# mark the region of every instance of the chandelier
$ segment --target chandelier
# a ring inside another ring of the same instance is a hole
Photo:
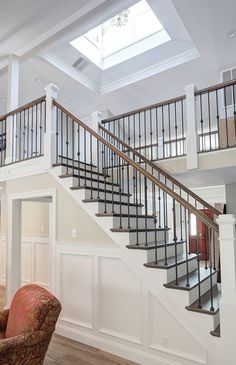
[[[112,18],[111,23],[112,26],[115,26],[119,27],[124,25],[128,22],[129,18],[128,20],[129,12],[130,12],[129,9],[127,9],[125,10],[114,17]]]

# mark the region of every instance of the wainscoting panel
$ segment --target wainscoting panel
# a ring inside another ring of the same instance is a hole
[[[98,282],[99,286],[98,290],[99,306],[99,331],[103,333],[136,343],[141,344],[142,296],[142,290],[141,281],[131,272],[120,258],[114,257],[100,257],[98,259],[98,267],[99,271],[98,276]]]
[[[46,237],[36,237],[22,236],[22,255],[21,259],[22,275],[22,286],[31,283],[35,283],[49,289],[50,275],[50,267],[49,244],[49,239]],[[6,275],[5,277],[6,264],[5,260],[6,256],[6,236],[1,236],[0,245],[0,284],[5,285],[6,283]]]
[[[60,256],[60,298],[63,304],[62,316],[61,317],[62,321],[72,324],[76,324],[86,328],[93,328],[93,259],[92,255],[83,254],[61,253]]]
[[[201,365],[208,364],[206,350],[199,345],[191,335],[171,313],[150,291],[143,281],[126,261],[120,248],[91,247],[87,245],[58,242],[56,246],[56,293],[62,304],[62,313],[57,328],[57,333],[129,359],[144,365]]]

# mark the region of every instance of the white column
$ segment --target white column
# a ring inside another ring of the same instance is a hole
[[[193,169],[198,168],[198,152],[197,143],[196,120],[196,109],[195,96],[194,92],[195,90],[195,86],[194,84],[190,84],[185,87],[186,97],[186,143],[187,165],[187,169]]]
[[[54,105],[53,104],[53,100],[57,100],[58,98],[58,90],[59,90],[57,86],[53,84],[50,84],[45,87],[46,97],[46,132],[44,136],[44,166],[46,169],[50,169],[55,161],[56,155],[56,109]]]
[[[20,65],[19,58],[13,55],[9,55],[8,76],[8,84],[7,107],[7,112],[9,112],[19,107],[19,66]],[[8,117],[10,118],[7,118],[7,124],[6,147],[6,163],[8,163],[12,162],[12,146],[14,138],[13,139],[14,133],[13,128],[12,117]]]
[[[101,124],[102,118],[102,113],[98,111],[94,111],[91,115],[91,126],[94,131],[99,134],[99,130],[98,126],[100,122]],[[97,165],[97,141],[94,137],[93,140],[93,147],[92,162],[96,167]]]
[[[6,271],[7,275],[6,279],[7,289],[7,306],[9,307],[12,299],[15,293],[21,286],[21,200],[11,200],[10,198],[8,206],[8,230],[7,253],[7,269]]]
[[[219,224],[219,233],[221,265],[221,283],[222,297],[220,303],[221,347],[221,355],[223,360],[222,364],[235,365],[235,339],[236,317],[236,231],[235,226],[236,220],[234,215],[228,214],[220,215],[216,222]]]

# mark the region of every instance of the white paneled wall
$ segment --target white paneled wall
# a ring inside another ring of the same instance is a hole
[[[49,252],[49,239],[41,237],[26,237],[22,237],[22,285],[30,283],[36,283],[46,288],[50,287],[49,286],[50,271]],[[5,285],[6,278],[5,275],[5,271],[6,265],[5,261],[6,243],[6,236],[2,236],[0,243],[0,284]]]
[[[56,293],[62,304],[62,312],[57,330],[60,334],[130,359],[144,365],[171,365],[181,364],[186,365],[207,364],[207,352],[189,333],[181,324],[148,289],[137,275],[126,263],[119,248],[97,248],[81,245],[58,243],[56,247]]]

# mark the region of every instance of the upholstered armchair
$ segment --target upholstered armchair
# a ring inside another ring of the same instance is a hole
[[[59,315],[61,310],[60,302],[50,293],[46,290],[36,285],[27,285],[18,290],[13,299],[10,309],[0,313],[0,365],[42,365]]]

